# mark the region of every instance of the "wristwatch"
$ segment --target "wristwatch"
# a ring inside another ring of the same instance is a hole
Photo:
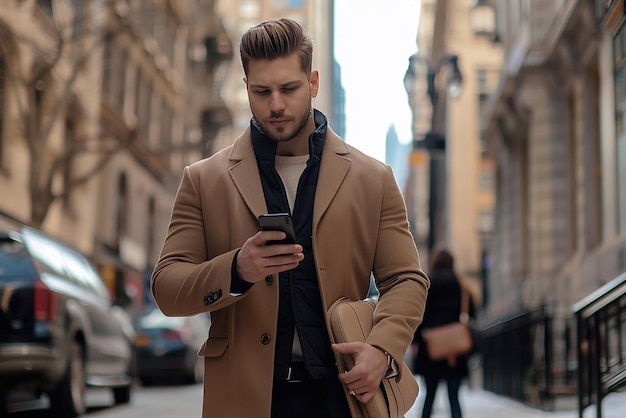
[[[389,379],[397,377],[399,374],[398,367],[396,363],[389,353],[385,351],[386,352],[384,352],[387,357],[388,362],[387,365],[387,371],[384,377],[385,379]]]

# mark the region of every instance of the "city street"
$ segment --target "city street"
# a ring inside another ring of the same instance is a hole
[[[88,411],[84,416],[88,418],[134,418],[139,416],[154,418],[199,418],[201,413],[202,385],[196,385],[136,387],[130,405],[114,406],[110,391],[100,390],[90,391],[87,399]],[[528,407],[512,400],[478,389],[471,389],[465,386],[461,389],[461,400],[465,418],[578,418],[577,411],[572,410],[553,412],[546,412]],[[603,418],[622,418],[626,416],[626,393],[609,394],[603,404]],[[440,386],[431,418],[448,418],[447,394],[444,386]],[[10,413],[8,418],[44,418],[43,409],[45,401],[38,404],[22,405],[30,410]],[[421,407],[424,392],[421,392],[413,408],[407,413],[406,418],[420,418]],[[584,418],[595,418],[595,407],[589,407],[584,414]]]
[[[467,418],[626,418],[626,0],[0,0],[0,418],[202,418],[267,418],[282,400],[296,402],[297,415],[316,414],[294,382],[338,372],[332,363],[345,354],[329,351],[329,335],[337,331],[329,309],[337,299],[381,299],[366,341],[386,353],[388,373],[412,338],[406,359],[411,365],[402,383],[420,382],[419,397],[403,402],[407,418],[450,418],[451,413]],[[309,385],[325,392],[311,401],[341,411],[343,390],[327,396],[324,380]],[[457,345],[429,341],[436,328],[467,345],[444,356],[432,351]],[[450,408],[445,380],[423,408],[430,377],[467,377],[449,382],[454,400]],[[289,247],[271,233],[288,225]],[[376,355],[367,353],[363,363],[374,373]],[[461,326],[465,339],[444,331]],[[355,397],[363,382],[348,382]],[[181,384],[154,384],[162,376]],[[354,356],[377,350],[360,346]],[[206,367],[207,390],[199,383]]]
[[[199,418],[201,414],[202,384],[194,385],[169,385],[148,387],[136,386],[133,392],[130,404],[114,406],[110,390],[89,390],[87,397],[87,412],[83,417],[88,418],[134,418],[138,417],[163,418]],[[41,418],[45,417],[43,412],[47,402],[45,400],[38,403],[25,404],[21,405],[29,410],[10,413],[8,418]]]

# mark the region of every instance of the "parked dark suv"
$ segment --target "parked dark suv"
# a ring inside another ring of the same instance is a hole
[[[130,402],[133,366],[132,322],[124,319],[124,310],[112,304],[109,293],[96,270],[83,255],[71,248],[36,230],[26,227],[18,231],[0,234],[0,416],[6,414],[7,405],[13,391],[27,392],[39,396],[46,394],[49,398],[52,417],[77,417],[85,411],[85,388],[90,387],[111,387],[116,404]]]

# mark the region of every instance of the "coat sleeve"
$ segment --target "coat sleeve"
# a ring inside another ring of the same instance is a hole
[[[374,317],[375,325],[368,339],[368,343],[384,349],[398,362],[403,359],[406,350],[412,340],[416,329],[422,321],[428,289],[430,285],[429,280],[421,268],[417,249],[409,228],[405,204],[390,167],[387,166],[386,176],[374,265],[374,275],[377,287],[380,293],[379,301]]]
[[[208,259],[206,241],[212,238],[205,236],[203,217],[199,188],[189,167],[186,167],[176,196],[169,227],[159,258],[151,277],[151,290],[157,305],[166,316],[190,316],[219,309],[233,303],[237,298],[230,296],[231,270],[233,260],[238,248]]]

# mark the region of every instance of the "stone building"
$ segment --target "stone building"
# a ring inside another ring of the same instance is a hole
[[[230,114],[219,94],[225,71],[224,64],[232,58],[232,45],[217,13],[214,0],[98,0],[89,2],[9,0],[0,3],[0,189],[4,198],[0,202],[3,225],[32,224],[86,253],[98,267],[116,300],[121,303],[130,293],[137,309],[144,303],[145,281],[156,258],[165,235],[172,203],[183,166],[213,152],[212,144],[222,128],[232,123]],[[44,215],[35,203],[41,200],[32,190],[33,168],[48,170],[48,177],[38,176],[36,187],[50,203]]]
[[[626,270],[626,142],[623,133],[624,50],[624,1],[546,1],[527,1],[496,2],[497,35],[504,46],[505,57],[499,85],[490,103],[489,120],[486,130],[490,152],[496,163],[497,210],[489,285],[491,295],[487,313],[492,317],[544,307],[555,318],[571,318],[573,304]]]

